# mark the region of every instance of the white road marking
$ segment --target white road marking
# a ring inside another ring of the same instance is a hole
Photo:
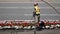
[[[7,9],[33,9],[35,7],[0,7],[0,8]],[[39,7],[42,9],[51,9],[51,7]],[[60,9],[60,7],[55,7],[56,9]]]
[[[36,3],[34,2],[0,2],[1,3]],[[60,3],[60,2],[48,2],[51,3]],[[35,2],[38,3],[45,3],[43,2]]]
[[[50,16],[59,16],[59,14],[39,14],[42,16],[47,16],[45,15]],[[31,14],[25,14],[23,15],[32,16],[32,14]]]

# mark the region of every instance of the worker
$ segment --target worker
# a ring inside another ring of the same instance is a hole
[[[40,20],[40,9],[38,5],[38,3],[34,3],[34,9],[35,11],[33,13],[34,19],[36,15],[37,17],[38,15],[38,23]]]

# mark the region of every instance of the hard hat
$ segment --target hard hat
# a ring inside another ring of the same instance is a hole
[[[34,3],[34,6],[37,6],[38,4],[39,3]]]

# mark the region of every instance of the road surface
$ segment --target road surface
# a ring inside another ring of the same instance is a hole
[[[16,30],[4,30],[6,31],[0,30],[0,34],[34,34],[34,31],[32,30],[28,31],[24,30],[26,31]],[[56,30],[56,29],[52,30],[48,30],[36,31],[36,34],[60,34],[60,29]]]
[[[17,20],[29,20],[33,19],[32,14],[32,13],[34,10],[33,3],[31,2],[23,2],[25,3],[21,2],[13,3],[7,2],[3,3],[5,2],[1,3],[0,1],[0,20],[14,20],[12,19]],[[56,10],[53,10],[50,6],[43,2],[41,2],[43,3],[39,2],[39,6],[41,10],[41,20],[59,20],[60,19],[60,15],[59,15],[54,11]],[[52,2],[49,4],[53,5],[60,13],[60,3],[58,2],[54,2],[56,3]]]

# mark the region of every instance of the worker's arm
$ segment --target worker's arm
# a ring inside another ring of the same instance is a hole
[[[33,13],[33,17],[35,17],[36,12],[34,10]]]

